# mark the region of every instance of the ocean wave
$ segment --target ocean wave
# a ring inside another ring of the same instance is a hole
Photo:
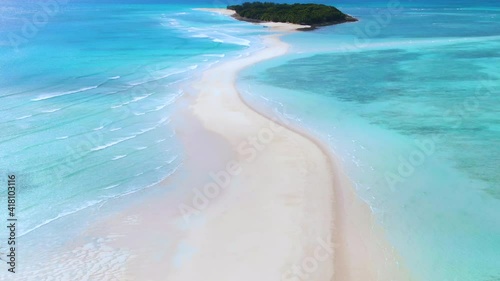
[[[112,128],[109,130],[110,132],[117,131],[123,129],[120,127],[116,128]]]
[[[101,126],[93,129],[91,130],[96,131],[103,129],[104,127],[105,126]]]
[[[46,220],[39,224],[38,224],[31,228],[19,234],[18,237],[21,237],[41,227],[61,218],[75,213],[85,209],[96,205],[104,202],[106,200],[92,200],[94,201],[90,201],[86,204],[75,209],[63,212],[52,218]]]
[[[154,127],[158,127],[164,124],[170,123],[170,121],[171,121],[169,117],[165,117],[163,118],[157,122],[156,126]]]
[[[118,140],[92,149],[92,151],[94,151],[106,148],[127,140],[142,135],[146,133],[154,130],[165,124],[170,122],[171,121],[167,116],[159,121],[158,121],[155,126],[142,129],[138,131],[133,133],[133,135],[128,137],[124,138]],[[141,149],[143,149],[148,148],[146,147],[141,147]],[[139,150],[141,150],[139,148],[135,148]]]
[[[129,104],[137,102],[141,100],[145,99],[153,94],[154,93],[150,93],[142,96],[136,97],[130,100],[117,105],[114,105],[109,108],[111,108],[113,109],[128,105]]]
[[[166,179],[174,174],[183,164],[182,162],[175,167],[171,170],[170,171],[167,175],[163,177],[159,180],[141,188],[131,190],[127,192],[115,195],[107,196],[105,198],[113,199],[120,198],[127,195],[132,194],[145,189],[155,186],[166,180]],[[135,176],[144,174],[144,172],[140,173]]]
[[[128,85],[134,87],[148,83],[155,82],[169,77],[175,75],[185,73],[189,71],[197,69],[200,66],[196,65],[192,65],[182,69],[178,69],[166,71],[159,71],[152,73],[148,75],[152,77],[149,79],[140,80],[129,82],[128,81]]]
[[[62,109],[63,108],[56,108],[52,109],[49,109],[40,111],[43,113],[51,113],[56,112]]]
[[[75,90],[68,91],[64,92],[54,93],[41,95],[36,98],[30,100],[33,101],[39,101],[53,98],[72,94],[79,93],[94,89],[98,88],[100,86],[92,86],[88,87],[85,87]]]
[[[135,148],[137,150],[143,150],[149,148],[147,146],[144,146]]]
[[[177,159],[178,159],[178,155],[173,156],[171,159],[170,159],[166,161],[167,164],[171,164],[172,163]]]
[[[163,16],[162,25],[168,28],[172,28],[189,33],[188,37],[193,38],[206,38],[210,39],[215,42],[231,44],[243,46],[250,46],[251,41],[241,38],[239,38],[229,34],[220,32],[215,28],[209,28],[191,27],[183,25],[176,19]],[[237,30],[233,30],[233,32],[237,33]]]
[[[161,110],[170,104],[171,103],[168,103],[155,107],[156,108],[150,111],[151,112],[157,111]]]
[[[168,18],[164,15],[162,15],[164,20],[164,22],[162,24],[163,26],[168,27],[177,27],[181,26],[180,22],[177,20],[172,18]]]
[[[56,137],[56,140],[61,140],[69,138],[69,136],[64,136],[60,137]]]
[[[189,37],[194,38],[206,38],[210,39],[214,42],[219,43],[223,43],[250,47],[251,41],[218,31],[211,29],[207,29],[195,28],[187,28],[187,32],[194,33]]]
[[[217,57],[224,58],[225,56],[225,54],[205,54],[202,56],[211,57]]]
[[[21,237],[52,222],[62,218],[76,213],[99,204],[102,204],[108,201],[108,199],[113,199],[120,198],[127,195],[132,194],[145,189],[155,186],[164,181],[171,176],[181,167],[183,163],[181,162],[167,173],[166,175],[157,181],[143,187],[132,190],[115,195],[103,196],[101,200],[95,200],[89,201],[85,204],[81,206],[71,210],[65,211],[32,227],[25,231],[20,233],[17,237]],[[116,184],[103,188],[108,190],[116,187],[121,184]],[[136,174],[137,177],[145,173],[143,172]]]
[[[33,116],[34,115],[27,115],[23,116],[16,118],[16,120],[21,120],[29,118]]]
[[[138,136],[144,134],[148,132],[156,129],[163,125],[163,124],[168,123],[170,122],[170,118],[166,117],[157,122],[155,126],[147,128],[141,129],[137,132],[134,133],[134,136]]]
[[[205,34],[201,33],[200,34],[196,34],[191,36],[193,38],[209,38],[209,36]]]
[[[123,154],[125,155],[119,155],[112,158],[112,162],[113,161],[127,157],[127,154]]]
[[[108,186],[104,188],[103,189],[103,190],[107,190],[112,189],[119,186],[121,184],[115,184],[113,185]]]
[[[97,151],[110,147],[128,140],[132,139],[136,137],[136,135],[134,135],[132,136],[126,137],[106,144],[104,145],[98,146],[91,149],[91,151]]]
[[[150,94],[146,94],[142,96],[136,97],[131,100],[131,104],[133,102],[136,102],[146,98],[152,95],[154,93],[148,93]]]
[[[153,127],[148,128],[144,129],[142,129],[138,132],[134,134],[136,135],[141,135],[145,133],[156,129],[159,126],[155,126]]]
[[[212,62],[208,64],[207,64],[206,68],[210,68],[214,65],[220,62],[220,60],[217,60]]]
[[[179,93],[168,98],[164,104],[158,106],[153,109],[148,111],[148,112],[152,112],[159,111],[163,109],[169,105],[173,104],[177,99],[183,95],[183,91],[182,90],[178,92]]]
[[[176,93],[178,94],[174,94],[170,96],[169,97],[166,101],[168,105],[169,104],[170,104],[174,102],[184,94],[184,91],[182,90],[180,90]]]

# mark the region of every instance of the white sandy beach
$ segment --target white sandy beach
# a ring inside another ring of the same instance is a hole
[[[187,159],[184,170],[190,175],[179,180],[180,191],[160,196],[149,196],[98,225],[93,226],[85,236],[90,237],[114,237],[108,246],[115,249],[126,249],[131,257],[124,265],[120,276],[129,280],[163,280],[182,281],[209,280],[225,281],[234,280],[260,280],[265,281],[294,280],[306,277],[310,280],[331,280],[334,272],[333,219],[333,179],[329,159],[316,144],[304,137],[273,122],[254,111],[242,102],[235,87],[236,74],[243,68],[266,59],[285,54],[289,47],[275,36],[264,39],[268,47],[252,55],[222,64],[205,72],[201,80],[194,84],[191,95],[184,97],[189,107],[175,118],[178,134],[185,146]],[[210,174],[230,174],[233,170],[238,170],[215,189],[212,183],[216,182]],[[129,237],[142,237],[137,242]],[[134,217],[134,224],[127,223]],[[192,213],[183,210],[195,209]]]
[[[289,281],[303,280],[326,281],[409,280],[395,253],[385,239],[383,230],[375,223],[368,206],[357,197],[349,180],[327,150],[285,120],[272,121],[248,106],[241,98],[235,85],[238,72],[248,66],[287,53],[288,45],[280,40],[278,34],[264,37],[265,48],[248,56],[220,64],[204,72],[201,79],[194,84],[182,101],[186,106],[174,117],[177,135],[184,145],[186,160],[180,174],[169,180],[168,184],[178,186],[176,190],[166,192],[161,189],[164,183],[131,199],[120,199],[125,207],[94,224],[68,249],[91,249],[77,260],[81,265],[92,264],[91,273],[79,272],[101,280],[238,281]],[[101,248],[110,253],[119,252],[124,254],[115,258],[106,254],[100,262]]]
[[[390,280],[410,280],[398,265],[398,258],[384,238],[383,231],[374,221],[367,205],[356,196],[350,182],[333,160],[317,143],[301,134],[275,124],[250,108],[240,99],[235,84],[237,73],[245,67],[286,53],[288,46],[276,36],[265,37],[266,48],[249,56],[225,63],[206,71],[200,81],[193,85],[193,94],[185,101],[191,106],[177,121],[179,135],[185,144],[188,160],[186,167],[190,177],[180,183],[193,191],[186,194],[149,199],[122,213],[102,227],[96,227],[96,235],[104,235],[102,228],[123,235],[124,239],[114,241],[113,248],[127,248],[135,257],[127,262],[125,275],[134,280],[163,280],[182,281],[205,280],[270,280],[339,280],[343,281]],[[230,175],[229,181],[223,178],[216,189],[211,173]],[[126,217],[139,217],[135,226],[125,225]],[[142,239],[135,244],[129,238],[140,234]],[[180,211],[179,207],[196,210],[192,213]],[[162,241],[162,233],[171,238],[168,243]],[[183,202],[174,203],[172,198],[184,197]],[[152,259],[159,251],[165,253],[157,259]]]
[[[242,260],[239,266],[232,259],[209,262],[201,258],[194,267],[216,266],[216,262],[222,264],[234,264],[237,268],[246,267],[250,272],[259,271],[259,280],[275,280],[279,274],[287,273],[282,269],[299,264],[307,274],[308,263],[314,255],[314,248],[322,238],[331,237],[336,245],[332,251],[333,255],[325,261],[309,276],[307,280],[409,280],[403,269],[397,266],[398,260],[391,247],[384,241],[382,229],[374,222],[369,207],[357,197],[349,179],[342,173],[341,168],[332,166],[330,156],[321,149],[319,145],[300,134],[283,128],[254,162],[245,163],[242,176],[250,181],[238,181],[240,190],[242,185],[251,192],[256,201],[246,200],[248,210],[242,209],[237,202],[233,211],[224,208],[221,212],[230,212],[228,220],[219,216],[213,216],[219,220],[224,221],[224,225],[212,226],[206,225],[209,232],[232,233],[228,238],[244,235],[243,228],[251,233],[257,231],[246,224],[250,221],[256,221],[262,228],[245,243],[255,244],[252,248],[262,254],[261,260],[263,264],[252,264],[251,260],[260,260],[256,256],[248,255]],[[269,120],[254,112],[241,101],[234,84],[238,71],[257,62],[286,53],[287,45],[280,41],[278,37],[267,37],[266,42],[267,48],[263,51],[246,58],[231,62],[207,72],[197,86],[200,90],[199,98],[193,108],[194,112],[208,130],[216,132],[228,140],[235,151],[244,139],[249,136],[257,136],[260,130],[267,129]],[[259,202],[270,202],[269,208],[261,213],[250,211],[263,204]],[[280,249],[281,255],[266,253],[266,249]],[[295,280],[296,274],[283,276],[290,278],[281,280]],[[229,198],[225,207],[236,204]],[[297,249],[297,245],[302,245],[302,249]],[[291,198],[294,204],[287,203]],[[265,225],[267,220],[267,232]],[[278,245],[275,241],[281,241]]]
[[[234,153],[233,158],[241,168],[241,172],[232,178],[230,183],[202,214],[205,223],[188,235],[185,241],[200,252],[185,264],[185,270],[176,270],[170,280],[294,280],[294,265],[301,266],[305,259],[318,266],[311,273],[308,267],[303,273],[310,275],[311,280],[329,280],[333,273],[333,248],[330,244],[333,224],[333,192],[331,188],[333,181],[328,164],[329,160],[316,145],[300,135],[284,128],[272,125],[269,120],[247,107],[240,99],[234,85],[238,71],[259,61],[284,54],[288,47],[274,36],[266,39],[267,49],[254,55],[224,64],[206,72],[194,87],[200,91],[192,110],[207,130],[214,132],[226,140]],[[248,143],[251,138],[256,138],[255,154],[246,153],[243,149],[252,147]],[[316,250],[320,252],[320,260],[314,260]]]

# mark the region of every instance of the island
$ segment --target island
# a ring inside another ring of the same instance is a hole
[[[240,5],[233,5],[227,6],[227,10],[232,10],[236,12],[233,17],[240,20],[252,22],[277,22],[290,23],[310,26],[310,28],[304,28],[301,30],[311,30],[321,26],[333,25],[342,23],[359,21],[357,19],[349,15],[345,14],[333,6],[329,6],[321,4],[281,4],[266,2],[246,2]]]

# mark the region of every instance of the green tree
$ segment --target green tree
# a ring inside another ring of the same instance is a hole
[[[333,24],[357,20],[343,13],[334,7],[320,4],[279,4],[268,2],[246,2],[240,5],[236,5],[228,6],[227,8],[235,11],[240,16],[247,19],[263,21],[284,22],[312,25],[324,25]]]

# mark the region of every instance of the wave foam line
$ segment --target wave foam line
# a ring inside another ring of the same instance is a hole
[[[155,126],[148,128],[142,129],[138,132],[133,134],[136,136],[141,135],[147,132],[154,130],[163,125],[170,122],[171,121],[170,118],[166,117],[164,119],[163,117],[160,121],[159,120]]]
[[[125,155],[119,155],[112,158],[112,162],[113,161],[127,157],[127,154],[123,154]]]
[[[211,57],[215,57],[224,58],[225,56],[225,54],[205,54],[202,56]]]
[[[113,185],[108,186],[104,188],[103,189],[103,190],[107,190],[112,189],[119,186],[121,184],[115,184]]]
[[[165,180],[172,175],[181,167],[183,163],[181,162],[164,177],[157,181],[151,184],[141,188],[117,195],[113,196],[106,196],[105,199],[89,201],[88,203],[80,207],[73,210],[64,212],[52,218],[48,219],[41,223],[19,234],[18,237],[21,237],[41,227],[59,219],[64,217],[78,212],[88,208],[108,201],[107,199],[113,199],[122,197],[157,185]],[[116,187],[119,185],[107,187],[109,189]]]
[[[52,109],[49,109],[40,111],[43,113],[51,113],[56,112],[62,109],[63,108],[56,108]]]
[[[178,155],[173,156],[171,159],[170,159],[166,161],[167,164],[171,164],[172,163],[177,159],[178,159]]]
[[[115,145],[128,140],[135,138],[138,135],[134,135],[132,136],[126,137],[118,140],[116,141],[111,142],[107,144],[95,147],[90,150],[93,151],[98,151]]]
[[[154,78],[150,79],[147,79],[140,81],[129,82],[128,85],[133,86],[133,87],[148,83],[153,82],[164,79],[177,74],[181,74],[198,68],[198,65],[193,65],[184,69],[171,71],[167,73],[163,74],[159,72],[155,73],[151,73],[150,76]]]
[[[137,102],[146,98],[152,95],[154,93],[150,93],[145,95],[137,97],[136,97],[130,100],[120,104],[112,106],[110,107],[113,109],[128,105],[129,104],[136,102]]]
[[[193,38],[206,38],[210,39],[214,42],[220,43],[224,43],[243,46],[250,46],[251,43],[252,42],[246,39],[240,38],[224,33],[217,31],[207,29],[195,28],[187,28],[187,32],[196,33],[190,36]]]
[[[73,210],[64,212],[52,218],[48,219],[41,223],[19,234],[18,237],[21,237],[47,224],[57,220],[61,218],[75,213],[85,209],[96,205],[105,201],[106,200],[93,200],[82,206]]]
[[[184,93],[181,89],[178,93],[178,94],[172,96],[163,104],[158,106],[153,109],[148,111],[148,112],[152,112],[159,111],[163,109],[169,105],[170,105],[177,101]]]
[[[34,115],[27,115],[23,116],[16,118],[16,120],[21,120],[29,118],[33,116]]]
[[[131,190],[127,192],[120,194],[112,196],[106,196],[106,198],[111,199],[115,199],[120,198],[127,195],[132,194],[157,185],[164,181],[169,177],[175,173],[183,164],[182,162],[181,162],[166,175],[159,180],[153,183],[142,188],[134,189],[136,190]],[[143,172],[138,174],[136,175],[142,175],[145,173]]]
[[[75,90],[57,93],[49,94],[42,95],[34,99],[31,99],[31,101],[39,101],[53,98],[61,96],[67,95],[84,92],[90,90],[98,88],[100,86],[89,86],[91,87],[86,87]]]

